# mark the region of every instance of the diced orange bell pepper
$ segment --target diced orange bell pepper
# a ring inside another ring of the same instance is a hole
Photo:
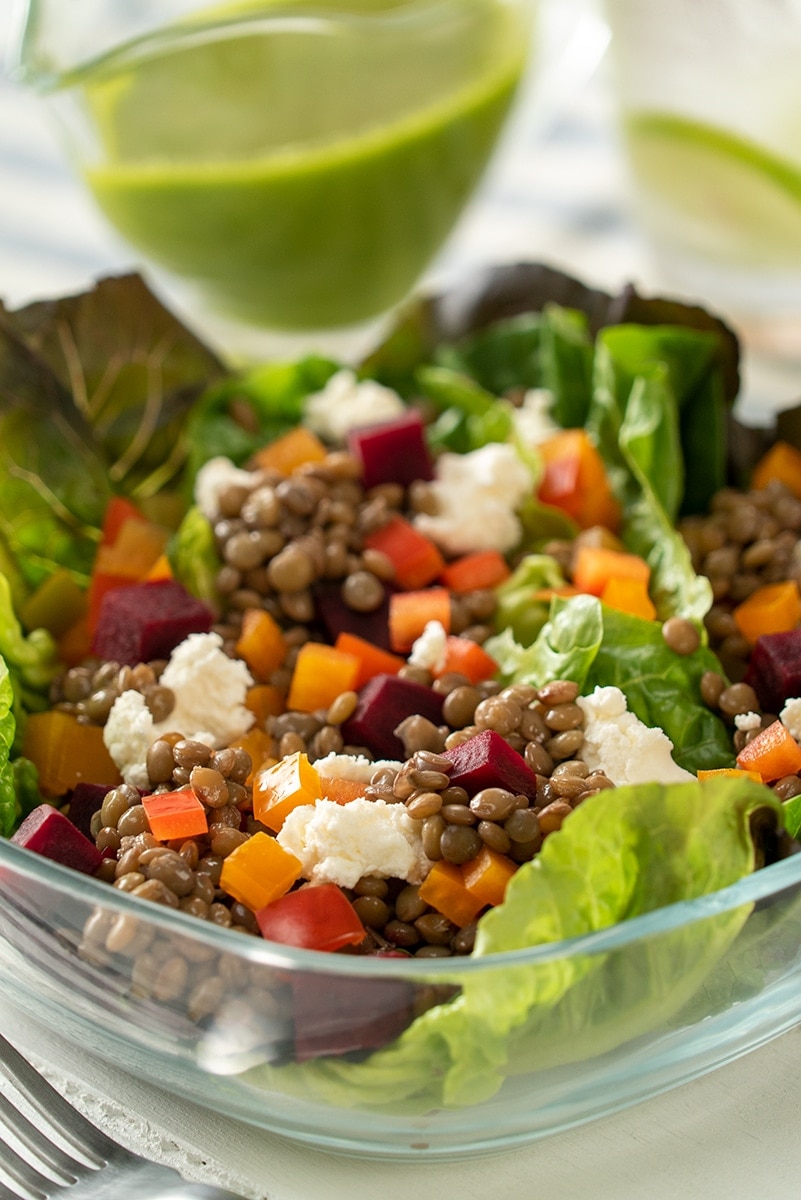
[[[91,655],[92,634],[89,621],[88,612],[65,631],[65,633],[57,641],[58,658],[67,666],[75,666],[80,664]]]
[[[254,714],[258,726],[263,727],[270,716],[275,716],[285,711],[285,696],[278,686],[271,684],[255,684],[247,689],[245,700],[245,707]]]
[[[599,546],[592,546],[581,544],[575,554],[572,567],[573,582],[580,592],[600,596],[611,579],[635,579],[641,581],[647,585],[650,579],[650,569],[645,560],[636,555]]]
[[[360,637],[343,630],[338,634],[334,645],[336,649],[355,656],[359,663],[359,670],[354,687],[357,691],[370,679],[380,674],[397,674],[405,664],[405,658],[387,651]]]
[[[120,525],[114,542],[110,544],[100,543],[93,566],[88,595],[90,628],[95,628],[103,597],[109,590],[145,579],[150,570],[163,554],[169,535],[166,529],[140,517],[127,517]]]
[[[649,621],[654,620],[656,616],[656,609],[648,593],[647,582],[643,579],[611,577],[600,594],[601,601],[609,607]]]
[[[466,887],[461,868],[455,864],[442,860],[434,863],[426,878],[419,888],[420,899],[434,908],[454,924],[461,927],[472,921],[484,906],[484,902]]]
[[[490,589],[496,587],[507,579],[512,573],[503,555],[494,549],[467,554],[447,564],[441,575],[441,582],[454,593],[463,593],[476,590]]]
[[[797,498],[801,499],[801,451],[785,441],[779,440],[774,443],[757,464],[752,475],[751,486],[757,490],[763,489],[773,480],[780,482],[786,486]]]
[[[298,426],[287,434],[274,440],[258,450],[253,457],[255,466],[261,469],[271,469],[289,477],[299,466],[322,461],[326,456],[326,448],[317,436],[303,426]]]
[[[79,723],[74,715],[56,709],[29,714],[25,723],[22,754],[34,763],[38,772],[39,786],[43,796],[53,798],[63,796],[80,782],[117,786],[121,781],[121,775],[104,744],[102,727]]]
[[[792,580],[761,586],[734,609],[732,614],[739,632],[753,645],[763,635],[791,631],[801,623],[801,598],[797,584]]]
[[[745,745],[736,758],[737,765],[741,770],[756,771],[764,783],[769,783],[788,775],[793,775],[801,771],[801,748],[781,721],[777,720],[761,731]]]
[[[450,593],[447,588],[436,587],[415,591],[393,593],[390,597],[388,622],[391,648],[398,653],[407,653],[430,621],[439,622],[446,631],[450,631],[451,613]]]
[[[107,546],[111,545],[116,541],[123,523],[132,519],[146,522],[148,519],[142,511],[128,498],[120,495],[115,495],[108,502],[103,518],[101,538],[102,544]]]
[[[235,651],[238,657],[244,660],[256,680],[265,681],[284,663],[288,648],[283,630],[273,616],[264,609],[252,608],[243,612],[240,634],[235,645]]]
[[[699,769],[697,772],[697,777],[699,781],[717,778],[747,779],[761,783],[762,778],[758,771],[748,769],[736,768],[717,768],[713,769]]]
[[[170,792],[156,793],[142,797],[142,803],[152,835],[160,841],[167,841],[201,836],[208,832],[208,821],[205,807],[191,788]]]
[[[379,551],[389,559],[395,570],[394,582],[403,590],[416,590],[426,586],[438,578],[445,565],[442,554],[434,542],[401,516],[394,516],[381,527],[369,533],[364,540],[367,548]]]
[[[544,468],[537,495],[541,502],[560,509],[573,519],[581,529],[601,524],[614,531],[620,527],[621,509],[612,492],[601,456],[583,429],[570,429],[558,432],[539,446]]]
[[[258,832],[231,852],[223,861],[220,884],[223,889],[253,912],[259,910],[285,894],[300,877],[302,868],[296,857],[284,849],[275,838],[265,832]]]
[[[447,638],[443,655],[433,672],[435,679],[450,673],[465,675],[473,685],[490,679],[498,672],[498,664],[479,644],[466,637],[451,635]]]
[[[484,905],[494,906],[502,903],[508,882],[517,870],[517,865],[510,858],[484,845],[474,859],[462,866],[462,876],[466,889]]]
[[[287,699],[287,708],[309,713],[319,709],[327,709],[340,694],[354,690],[359,672],[359,660],[351,654],[322,643],[306,642],[300,649],[296,658]]]
[[[340,804],[345,804],[364,796],[365,785],[348,779],[320,776],[322,798]]]
[[[87,614],[88,606],[85,591],[75,581],[66,569],[58,569],[20,604],[19,615],[24,627],[28,630],[43,628],[49,631],[54,638],[59,639],[79,620]]]
[[[316,803],[322,796],[320,775],[303,752],[297,752],[255,773],[252,785],[253,814],[262,824],[275,831],[279,831],[288,814],[296,807]]]
[[[252,764],[252,768],[246,780],[246,784],[251,785],[257,772],[266,767],[274,765],[278,761],[273,752],[275,747],[272,737],[263,730],[257,727],[253,727],[231,743],[232,747],[244,749],[250,756]]]
[[[160,556],[155,562],[143,578],[148,581],[156,581],[174,578],[172,567],[166,552]]]

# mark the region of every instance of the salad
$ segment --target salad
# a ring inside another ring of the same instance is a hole
[[[325,953],[420,958],[483,957],[584,935],[672,903],[713,892],[796,850],[801,818],[801,487],[791,412],[777,437],[739,428],[730,413],[737,391],[737,339],[703,310],[635,296],[608,297],[540,267],[495,274],[472,293],[416,304],[358,372],[322,358],[229,371],[133,277],[103,280],[91,293],[0,314],[0,831],[20,845],[125,892],[246,935]],[[292,1046],[260,1071],[298,1073],[298,1086],[337,1095],[354,1086],[373,1103],[465,1104],[492,1092],[511,1050],[583,991],[583,969],[530,976],[522,969],[415,998],[395,1028],[307,1043],[299,1018]],[[672,1000],[678,1010],[737,937],[749,913],[738,909],[682,947],[685,982]],[[220,1000],[187,976],[149,981],[145,946],[137,985],[204,1022]],[[134,955],[129,924],[100,917],[84,929],[83,956]],[[420,1080],[421,1056],[439,1067]]]

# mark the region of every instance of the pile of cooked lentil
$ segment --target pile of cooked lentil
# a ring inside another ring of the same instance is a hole
[[[585,798],[614,784],[582,762],[583,716],[575,683],[558,679],[541,688],[473,682],[457,673],[434,678],[427,669],[406,663],[399,675],[437,691],[443,698],[443,724],[411,716],[396,731],[406,754],[400,769],[379,766],[364,789],[366,797],[401,805],[420,824],[424,851],[430,860],[466,864],[486,845],[520,864],[535,857],[544,841]],[[339,450],[288,478],[262,469],[220,491],[213,529],[221,566],[216,580],[222,607],[215,629],[233,656],[246,610],[262,607],[280,623],[290,650],[285,661],[266,681],[287,692],[297,651],[310,639],[321,640],[315,588],[336,585],[342,602],[356,614],[370,614],[382,605],[394,577],[386,556],[365,546],[364,538],[395,515],[433,510],[432,493],[425,483],[362,488],[357,460]],[[245,934],[260,935],[254,914],[219,888],[223,859],[255,833],[270,832],[252,816],[251,757],[241,749],[214,750],[177,732],[160,736],[146,757],[151,792],[191,787],[208,812],[208,835],[164,844],[152,837],[138,789],[124,784],[109,791],[90,828],[98,847],[107,853],[99,875],[117,888]],[[716,603],[707,623],[710,637],[735,683],[710,672],[702,682],[703,700],[731,724],[736,750],[754,733],[732,727],[736,715],[759,710],[756,695],[730,667],[743,661],[726,613],[763,581],[801,576],[798,548],[801,504],[782,488],[772,486],[759,494],[720,493],[709,516],[682,525],[696,568],[712,579]],[[369,875],[345,890],[368,933],[353,953],[401,951],[423,958],[471,953],[476,922],[458,927],[420,898],[418,885]],[[116,698],[131,687],[141,692],[156,722],[168,721],[175,697],[160,683],[163,661],[122,668],[116,663],[88,662],[65,672],[53,687],[52,702],[86,722],[103,725]],[[536,799],[491,786],[471,797],[448,779],[453,765],[443,753],[485,729],[497,732],[537,776]],[[364,747],[345,744],[341,728],[357,706],[356,692],[345,692],[323,712],[286,711],[264,719],[270,755],[277,760],[302,751],[312,763],[333,753],[372,757]],[[132,919],[100,917],[84,931],[86,946],[134,959],[134,980],[149,978],[148,994],[189,996],[193,989],[190,967],[153,963],[144,926]],[[495,595],[489,588],[452,597],[452,631],[481,643],[491,634]],[[693,623],[675,617],[662,627],[666,642],[677,654],[692,654],[699,642]],[[775,785],[785,798],[801,789],[796,777]],[[193,998],[189,1010],[200,1013],[209,1001]],[[565,561],[565,546],[553,550]]]
[[[713,497],[708,515],[689,517],[680,523],[679,529],[690,551],[694,570],[709,579],[713,593],[713,604],[705,619],[710,645],[718,655],[727,677],[736,682],[741,681],[747,668],[750,645],[738,630],[732,614],[734,608],[764,585],[793,580],[801,586],[801,501],[781,482],[773,481],[764,488],[746,491],[724,488]]]

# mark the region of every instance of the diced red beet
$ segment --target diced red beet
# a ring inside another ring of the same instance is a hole
[[[322,1056],[374,1050],[394,1040],[410,1023],[413,1017],[414,984],[405,980],[385,979],[363,979],[352,977],[330,977],[321,989],[316,976],[292,976],[295,1057],[300,1062]]]
[[[424,423],[420,412],[410,409],[399,417],[374,425],[352,430],[348,437],[348,449],[362,462],[364,487],[369,488],[385,483],[393,482],[407,486],[416,480],[431,480],[433,476],[432,458],[426,442]]]
[[[537,792],[537,776],[526,764],[523,758],[495,730],[485,730],[453,748],[442,752],[454,764],[450,779],[452,785],[464,788],[471,797],[486,787],[498,787],[535,799]]]
[[[69,819],[51,805],[43,804],[33,810],[23,821],[11,839],[15,843],[56,862],[86,874],[93,874],[101,864],[104,856],[91,840],[77,829]]]
[[[113,785],[105,785],[86,782],[78,782],[70,794],[69,800],[68,817],[72,824],[86,837],[90,837],[90,824],[92,816],[100,809],[107,793],[111,790]]]
[[[355,713],[342,725],[342,735],[347,744],[366,747],[379,758],[402,760],[406,757],[404,745],[394,731],[408,716],[421,715],[436,725],[442,724],[443,697],[423,685],[388,674],[380,674],[368,681],[361,690]]]
[[[214,619],[211,610],[175,580],[168,579],[134,584],[113,589],[103,597],[92,645],[93,652],[104,660],[113,660],[125,666],[157,659],[168,658],[174,648],[190,634],[209,632]]]
[[[349,607],[342,598],[340,583],[325,583],[315,587],[315,600],[318,617],[324,628],[329,639],[334,642],[339,633],[344,632],[356,635],[385,650],[390,650],[389,623],[389,589],[385,589],[386,594],[380,606],[370,613],[359,613]]]
[[[754,688],[763,711],[776,714],[780,712],[787,699],[801,696],[801,629],[760,636],[753,649],[744,681]]]

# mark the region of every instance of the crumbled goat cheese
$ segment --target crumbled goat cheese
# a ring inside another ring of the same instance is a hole
[[[795,740],[801,742],[801,698],[790,698],[785,703],[780,714],[780,719],[782,723],[787,729]]]
[[[448,634],[440,621],[428,621],[422,633],[413,644],[407,660],[410,665],[421,669],[434,671],[445,653]]]
[[[542,387],[527,390],[519,408],[513,409],[513,421],[516,432],[526,445],[537,446],[560,431],[560,427],[555,423],[550,414],[554,398],[552,392]]]
[[[254,485],[254,473],[237,468],[227,457],[219,456],[207,461],[198,471],[195,482],[194,495],[196,505],[207,519],[214,520],[219,516],[221,495],[230,487],[245,486],[249,491]]]
[[[159,681],[174,693],[175,703],[172,712],[161,722],[155,723],[143,697],[136,690],[127,690],[119,696],[112,707],[104,729],[104,742],[126,783],[142,788],[148,785],[146,758],[149,747],[165,732],[175,731],[219,749],[246,732],[255,719],[244,703],[247,690],[254,680],[243,662],[229,658],[222,649],[222,639],[217,633],[191,634],[173,651]]]
[[[415,525],[451,556],[487,549],[510,551],[520,539],[522,530],[516,511],[533,489],[533,476],[511,445],[492,443],[466,454],[443,453],[437,460],[434,479],[429,486],[436,508],[435,514],[419,513],[414,518]]]
[[[374,773],[379,770],[387,769],[398,771],[403,764],[399,761],[389,760],[372,760],[360,755],[346,755],[333,752],[315,761],[314,766],[320,776],[330,779],[343,779],[355,782],[369,783]]]
[[[320,437],[334,444],[344,444],[351,429],[381,422],[400,415],[406,410],[403,402],[396,392],[372,380],[359,381],[352,370],[344,368],[334,374],[322,390],[309,396],[304,407],[304,424]]]
[[[648,727],[627,710],[627,701],[623,692],[615,686],[597,687],[589,697],[578,697],[577,702],[585,716],[584,741],[579,754],[591,771],[600,770],[616,785],[656,782],[666,783],[691,780],[696,777],[675,763],[672,757],[673,744],[662,729]]]
[[[734,717],[734,724],[737,730],[743,731],[760,730],[762,722],[760,714],[755,712],[746,712],[748,713],[736,714]]]
[[[333,882],[342,887],[353,887],[362,876],[403,879],[413,884],[422,882],[431,865],[423,850],[420,830],[422,823],[411,818],[403,805],[389,804],[381,800],[355,799],[344,805],[322,799],[314,805],[301,805],[290,812],[277,836],[278,842],[301,862],[303,876],[314,883]]]

